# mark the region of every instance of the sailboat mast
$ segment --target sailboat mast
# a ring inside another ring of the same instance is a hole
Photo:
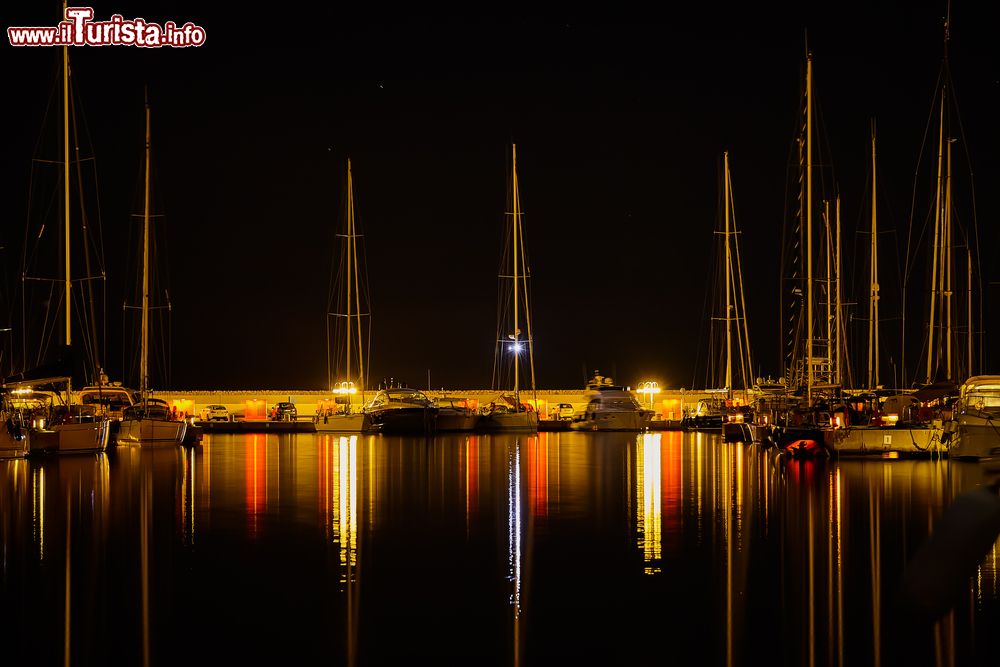
[[[876,141],[875,126],[873,121],[871,140],[872,190],[871,213],[870,266],[869,331],[868,342],[868,368],[867,379],[868,388],[873,389],[879,384],[878,370],[879,310],[878,306],[879,296],[879,287],[877,241],[876,155]]]
[[[938,260],[941,225],[941,203],[944,124],[944,113],[946,89],[942,87],[939,127],[939,138],[935,208],[935,223],[932,256],[931,305],[929,317],[927,363],[926,372],[926,383],[930,384],[933,380],[935,325],[935,316],[938,305]]]
[[[70,183],[70,146],[69,123],[69,67],[68,46],[63,46],[63,97],[64,171],[63,175],[64,185],[64,214],[65,218],[64,241],[64,278],[65,300],[65,344],[69,347],[72,343],[72,324],[71,313],[72,309],[71,254]],[[63,19],[68,21],[67,10],[67,1],[63,0]]]
[[[743,287],[742,271],[739,246],[739,234],[736,226],[734,200],[732,194],[731,173],[730,175],[729,185],[730,197],[730,208],[732,219],[732,225],[734,237],[734,247],[736,262],[737,285],[739,290],[739,309],[737,317],[737,333],[739,338],[740,330],[739,324],[742,320],[742,341],[741,352],[742,368],[741,372],[744,397],[745,399],[753,381],[753,368],[748,331],[748,324],[746,315],[745,294]]]
[[[144,193],[143,253],[142,313],[141,328],[140,381],[140,391],[144,398],[148,388],[148,355],[149,313],[149,243],[150,229],[149,216],[150,194],[150,109],[147,98],[145,106],[145,160]]]
[[[971,249],[967,247],[967,278],[968,282],[967,303],[968,312],[967,327],[968,362],[967,377],[971,377],[974,373],[973,368],[973,308],[972,289],[973,279],[972,258]]]
[[[826,336],[825,336],[827,355],[832,363],[831,346],[833,339],[833,324],[832,279],[833,259],[832,254],[833,250],[831,222],[830,217],[830,200],[823,200],[823,215],[825,238],[825,275]]]
[[[519,247],[518,234],[520,219],[516,165],[516,144],[512,144],[512,186],[513,220],[513,288],[514,362],[514,392],[515,400],[519,402],[519,344],[518,297],[518,251]]]
[[[843,349],[841,339],[842,317],[841,278],[841,257],[842,253],[840,207],[840,197],[838,193],[836,200],[835,218],[836,222],[836,247],[835,251],[836,263],[835,286],[836,294],[835,323],[835,338],[834,359],[835,383],[840,386],[842,382],[841,368],[842,364],[842,354]]]
[[[812,264],[812,95],[812,57],[810,52],[807,57],[806,82],[806,186],[807,190],[806,203],[807,210],[806,215],[807,239],[806,245],[807,265],[807,309],[806,362],[806,391],[807,404],[811,405],[811,393],[813,381],[813,287]]]
[[[731,284],[732,262],[730,248],[730,191],[728,150],[724,154],[724,213],[725,225],[724,229],[725,257],[725,277],[726,341],[726,366],[725,385],[728,397],[732,399],[732,351],[731,328],[732,317],[731,294]]]
[[[350,158],[348,158],[347,169],[347,228],[346,232],[347,254],[347,271],[346,320],[347,324],[346,349],[346,375],[349,380],[351,376],[351,341],[352,333],[351,328],[352,286],[352,249],[353,221],[353,197],[352,178]]]
[[[350,241],[353,258],[353,271],[357,337],[358,335],[358,346],[359,388],[363,395],[365,384],[363,346],[362,337],[359,280],[359,269],[357,245],[357,237],[354,212],[353,197],[353,188],[350,161],[348,161],[348,175],[350,190]],[[351,322],[348,318],[348,327]]]
[[[955,139],[949,138],[947,142],[947,165],[945,190],[944,229],[944,236],[942,250],[944,261],[943,290],[945,318],[944,326],[945,332],[946,358],[947,378],[955,379],[957,375],[953,372],[952,359],[952,273],[953,253],[951,216],[952,202],[951,172],[952,162],[952,145]]]

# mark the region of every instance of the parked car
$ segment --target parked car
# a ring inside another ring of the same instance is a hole
[[[575,412],[572,404],[566,403],[560,403],[558,406],[557,418],[561,420],[571,420],[573,417]]]
[[[271,408],[270,414],[271,420],[282,421],[297,421],[297,409],[294,403],[288,402],[280,402]]]
[[[225,406],[217,404],[210,405],[207,405],[202,412],[202,417],[203,421],[231,421],[231,415],[229,411]]]

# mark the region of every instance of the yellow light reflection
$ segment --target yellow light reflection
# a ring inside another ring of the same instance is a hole
[[[662,476],[661,453],[661,433],[640,435],[642,447],[638,449],[637,464],[637,530],[643,553],[644,573],[648,575],[661,573],[662,545]]]
[[[184,463],[182,485],[182,520],[184,528],[184,537],[186,544],[193,545],[195,540],[195,480],[196,474],[195,470],[196,458],[195,448],[188,449],[184,458]]]
[[[33,536],[35,541],[38,545],[38,557],[40,561],[45,559],[45,513],[44,502],[46,493],[45,488],[45,469],[40,467],[32,471],[32,498]]]
[[[335,507],[334,522],[334,539],[339,546],[340,562],[342,567],[340,582],[346,584],[354,581],[357,558],[357,435],[339,437],[336,479],[334,492],[338,500]]]

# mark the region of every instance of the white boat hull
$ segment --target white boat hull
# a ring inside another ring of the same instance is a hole
[[[371,424],[368,414],[360,413],[345,415],[341,414],[324,417],[318,420],[315,424],[315,428],[317,432],[363,432],[371,429]]]
[[[481,418],[480,425],[481,429],[492,432],[499,431],[514,431],[537,432],[538,428],[538,420],[537,413],[530,411],[518,412],[496,413],[485,415]]]
[[[1000,458],[1000,422],[996,423],[987,419],[962,415],[958,421],[952,425],[954,430],[950,444],[949,458],[982,461]]]
[[[472,431],[477,427],[480,417],[474,414],[449,414],[440,410],[436,419],[436,430],[441,431]]]
[[[39,453],[59,454],[66,453],[84,453],[103,452],[107,448],[109,436],[109,420],[101,419],[93,422],[70,423],[57,425],[49,429],[33,429],[28,436],[29,453]]]
[[[944,430],[940,424],[929,426],[903,426],[883,427],[849,426],[845,428],[827,429],[823,431],[824,445],[831,454],[845,454],[849,455],[898,453],[911,454],[948,453],[948,446],[941,441]]]
[[[119,445],[137,445],[146,447],[153,446],[170,446],[182,444],[185,438],[187,423],[182,421],[151,419],[125,419],[121,421],[116,439]]]
[[[581,419],[572,421],[569,426],[570,430],[579,431],[642,431],[648,428],[650,421],[649,414],[637,412],[616,412],[608,411],[606,412],[591,412]]]

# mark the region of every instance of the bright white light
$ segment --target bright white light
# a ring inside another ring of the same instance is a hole
[[[522,349],[522,344],[520,343],[514,343],[511,347],[512,351],[516,353],[519,353]]]

